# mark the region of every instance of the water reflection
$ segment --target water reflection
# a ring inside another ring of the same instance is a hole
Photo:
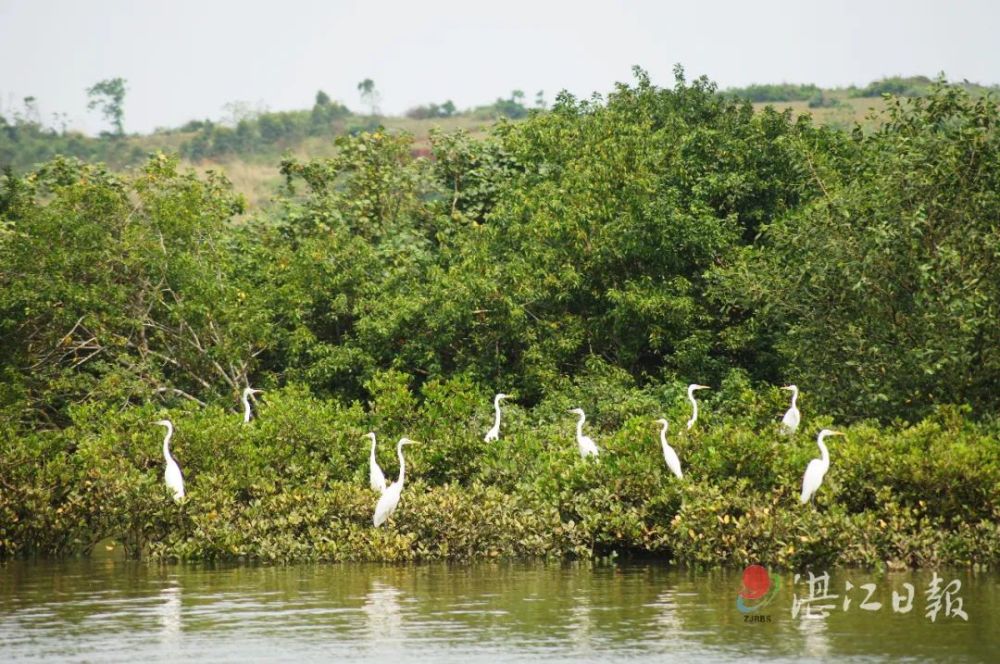
[[[682,631],[682,624],[679,618],[673,589],[669,588],[660,592],[653,603],[646,605],[656,610],[654,621],[657,626],[662,630],[661,637],[671,637],[674,633]]]
[[[778,661],[824,660],[845,657],[866,661],[889,661],[901,658],[990,660],[1000,646],[994,626],[1000,607],[998,575],[963,575],[962,596],[970,621],[925,620],[921,595],[910,614],[892,613],[891,592],[906,583],[926,587],[926,574],[908,573],[876,578],[858,571],[833,577],[830,591],[841,594],[848,578],[855,584],[877,581],[881,612],[862,611],[860,594],[847,612],[838,606],[824,619],[791,618],[794,585],[789,577],[769,611],[769,623],[747,624],[734,604],[742,582],[738,571],[695,572],[648,564],[594,569],[584,565],[537,565],[413,566],[339,565],[288,567],[164,567],[121,561],[72,561],[59,563],[12,562],[0,567],[0,660],[36,658],[114,661],[137,661],[298,659],[492,662],[505,660],[606,661],[610,659],[657,662],[738,659]]]
[[[395,587],[376,580],[372,582],[371,590],[366,594],[362,610],[365,615],[368,637],[372,643],[387,642],[399,642],[402,637],[402,613],[400,603],[400,599],[403,593]]]
[[[591,652],[594,626],[589,596],[585,595],[576,595],[569,609],[568,629],[565,638],[574,651],[581,653]]]
[[[160,590],[160,603],[158,609],[161,641],[167,644],[174,642],[181,631],[181,618],[182,592],[179,585],[170,585]]]
[[[802,652],[807,656],[823,660],[828,659],[831,653],[830,644],[827,634],[827,618],[815,615],[798,618],[794,623],[801,635],[803,642]]]

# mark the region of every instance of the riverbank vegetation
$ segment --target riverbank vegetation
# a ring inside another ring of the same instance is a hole
[[[283,159],[284,195],[268,210],[246,215],[245,201],[219,174],[195,175],[161,152],[131,175],[61,157],[24,176],[5,175],[0,198],[0,556],[83,553],[110,536],[132,553],[171,559],[390,560],[651,555],[696,564],[994,565],[1000,560],[1000,428],[995,417],[1000,379],[1000,157],[996,101],[939,83],[920,99],[890,99],[875,131],[847,133],[719,94],[705,78],[659,89],[639,70],[634,84],[586,101],[561,94],[550,111],[496,126],[482,141],[461,132],[433,134],[429,157],[414,155],[411,136],[376,129],[340,138],[328,159]],[[394,477],[393,442],[403,434],[423,443],[407,449],[407,489],[387,528],[370,527],[376,497],[367,483],[368,430],[379,433],[379,463]],[[834,424],[848,435],[830,442],[832,465],[813,505],[796,500],[817,430]],[[187,500],[175,505],[162,482],[161,430],[150,423],[166,416],[178,427],[171,447],[185,473]],[[802,387],[803,426],[794,438],[778,435],[777,422],[787,405],[786,381]],[[654,419],[666,415],[686,476],[678,482],[664,466]],[[580,460],[574,443],[573,406],[584,407],[601,462]],[[243,426],[236,399],[246,384],[267,388],[253,422]],[[511,393],[498,442],[483,443],[496,391]],[[686,432],[688,382],[709,384],[698,425]]]

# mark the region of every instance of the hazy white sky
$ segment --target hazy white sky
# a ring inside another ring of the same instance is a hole
[[[996,48],[1000,3],[987,0],[823,0],[663,1],[427,0],[364,2],[355,1],[177,0],[0,0],[0,113],[9,114],[26,95],[36,96],[45,122],[57,111],[68,114],[71,126],[94,132],[105,126],[96,112],[87,112],[85,88],[104,77],[127,78],[125,130],[146,132],[158,126],[175,126],[193,118],[221,118],[229,101],[261,102],[272,110],[309,107],[318,88],[356,109],[361,107],[355,85],[366,76],[375,80],[385,112],[399,113],[417,104],[451,99],[461,108],[487,103],[517,87],[531,98],[542,89],[550,101],[561,88],[583,96],[609,90],[615,81],[629,81],[634,63],[649,70],[656,84],[671,85],[673,63],[683,64],[690,78],[704,73],[724,87],[760,82],[813,82],[825,86],[862,84],[884,75],[946,72],[949,78],[1000,83],[1000,49]]]

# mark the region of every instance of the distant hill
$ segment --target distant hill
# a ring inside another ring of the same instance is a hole
[[[318,91],[312,108],[288,111],[244,112],[237,121],[193,120],[177,128],[163,129],[144,135],[90,137],[78,132],[59,130],[44,126],[32,112],[28,97],[24,112],[7,117],[0,115],[0,168],[23,172],[60,154],[106,164],[116,171],[142,164],[148,154],[160,150],[179,154],[195,170],[223,170],[252,206],[265,204],[281,183],[276,164],[284,153],[305,159],[333,155],[335,137],[383,127],[389,131],[410,133],[414,138],[414,151],[425,152],[432,128],[448,132],[462,129],[474,135],[483,134],[501,118],[517,120],[545,107],[539,92],[533,108],[526,105],[524,93],[515,89],[508,98],[498,98],[494,103],[459,112],[450,101],[413,107],[403,116],[385,116],[356,113]],[[720,91],[723,95],[747,99],[758,108],[770,105],[790,109],[797,114],[810,114],[817,123],[844,129],[857,125],[869,128],[871,112],[880,110],[886,105],[882,95],[923,96],[935,82],[926,76],[894,76],[876,80],[863,87],[824,89],[814,84],[757,84]],[[999,93],[1000,87],[964,82],[956,83],[977,94]]]
[[[885,103],[882,95],[905,97],[917,97],[927,95],[936,80],[925,76],[891,76],[874,81],[863,87],[851,86],[844,88],[823,89],[814,84],[794,84],[790,83],[770,84],[754,84],[744,87],[726,89],[721,93],[728,96],[748,99],[758,108],[770,105],[785,108],[791,108],[794,113],[809,113],[817,123],[847,130],[857,124],[863,127],[870,127],[869,116],[872,110],[881,110]],[[962,87],[974,94],[1000,94],[1000,86],[979,84],[963,81],[950,83]]]
[[[464,130],[474,135],[484,132],[501,118],[516,120],[528,115],[532,109],[525,105],[523,92],[515,91],[507,98],[498,98],[494,103],[459,112],[450,101],[414,107],[401,116],[367,115],[353,112],[319,91],[312,109],[285,111],[246,112],[236,121],[192,120],[177,128],[159,129],[149,134],[93,137],[72,131],[61,131],[43,125],[32,112],[33,98],[27,98],[25,112],[15,112],[11,118],[0,115],[0,168],[22,173],[61,154],[92,162],[103,162],[114,170],[124,170],[142,163],[151,152],[162,151],[175,153],[196,170],[223,170],[252,205],[264,204],[281,182],[276,166],[282,155],[289,154],[302,158],[330,156],[335,150],[333,139],[341,135],[373,130],[380,127],[393,132],[405,132],[413,135],[415,151],[426,151],[431,130],[437,128],[445,132]]]
[[[863,88],[852,86],[844,88],[823,89],[814,84],[754,84],[740,88],[729,88],[722,94],[749,99],[752,102],[808,101],[813,99],[818,104],[823,95],[835,98],[876,98],[885,94],[908,97],[925,96],[936,81],[925,76],[892,76],[873,81]],[[1000,92],[1000,86],[995,85],[989,86],[963,81],[950,83],[960,86],[973,93]]]
[[[0,113],[0,166],[24,171],[59,154],[77,157],[89,161],[103,161],[116,170],[141,162],[149,151],[160,149],[177,153],[183,158],[195,163],[237,157],[270,159],[288,150],[306,149],[312,154],[318,146],[323,151],[333,137],[372,130],[380,126],[393,130],[411,131],[418,140],[425,137],[430,127],[474,129],[491,124],[501,118],[516,119],[527,116],[531,109],[524,105],[524,94],[515,90],[508,99],[498,98],[495,103],[459,112],[450,101],[415,107],[399,117],[356,113],[319,91],[312,109],[284,111],[252,111],[244,108],[227,121],[192,120],[177,128],[158,129],[150,134],[90,137],[78,132],[55,129],[41,124],[34,109],[34,97],[26,98],[24,111],[14,111],[8,118]]]

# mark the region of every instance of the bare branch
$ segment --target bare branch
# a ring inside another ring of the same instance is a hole
[[[177,395],[194,402],[203,407],[206,405],[203,401],[184,391],[177,388],[169,387],[161,387],[155,388],[154,392],[159,394],[168,392]]]
[[[85,363],[97,355],[101,353],[105,350],[103,346],[99,346],[89,354],[73,363],[72,368],[74,369]]]

